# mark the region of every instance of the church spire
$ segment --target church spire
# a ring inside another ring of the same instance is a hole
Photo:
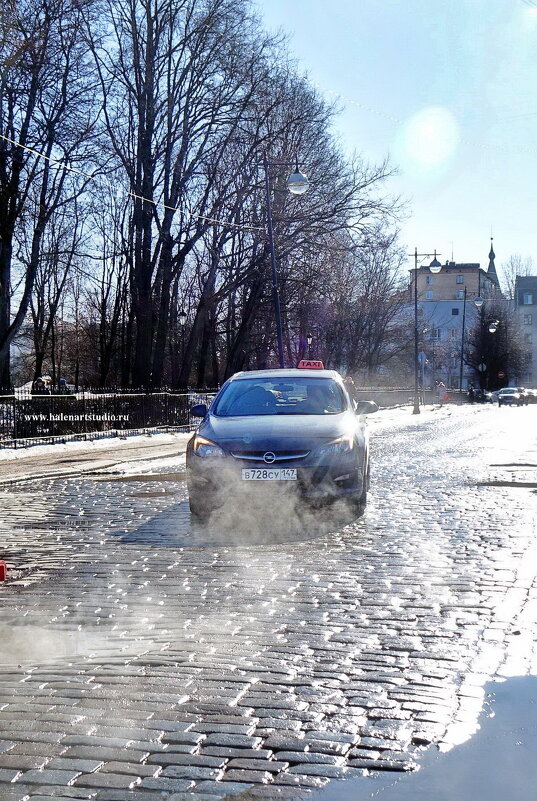
[[[495,253],[493,247],[493,237],[491,237],[491,244],[489,254],[489,263],[488,267],[487,274],[496,285],[498,285],[498,279],[495,264]]]

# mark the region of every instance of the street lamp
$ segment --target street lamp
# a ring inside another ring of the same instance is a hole
[[[265,182],[267,224],[268,241],[270,250],[273,296],[276,326],[279,366],[284,368],[284,355],[280,299],[279,295],[278,280],[273,231],[272,210],[270,191],[269,174],[269,165],[266,153],[263,153],[263,162]],[[298,157],[296,157],[295,172],[290,175],[287,180],[287,185],[288,189],[292,194],[299,195],[303,194],[309,189],[309,184],[308,177],[299,172],[298,163]]]
[[[311,359],[311,346],[313,341],[313,337],[311,333],[310,332],[307,336],[308,354],[308,359]]]
[[[418,296],[417,291],[418,269],[418,257],[423,258],[427,258],[434,254],[428,253],[422,254],[418,254],[417,247],[415,247],[414,256],[414,397],[413,414],[420,414],[419,399],[419,372],[420,368],[419,359],[419,343],[418,320]],[[441,265],[437,258],[437,254],[435,249],[433,260],[429,266],[430,272],[438,273],[441,269]]]
[[[179,312],[178,315],[178,319],[179,323],[182,328],[185,326],[187,319],[187,315],[186,311],[182,308]]]
[[[295,165],[295,172],[290,175],[287,180],[287,185],[288,189],[292,194],[301,195],[308,191],[309,185],[309,181],[306,175],[302,174],[299,169],[298,160],[298,156],[296,156]]]
[[[434,252],[434,258],[430,265],[429,266],[430,272],[434,274],[438,274],[441,271],[442,267],[441,263],[438,261],[437,256],[436,249]]]

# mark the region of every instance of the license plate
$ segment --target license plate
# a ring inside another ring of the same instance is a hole
[[[276,481],[280,480],[291,481],[297,481],[297,470],[288,468],[253,468],[249,469],[242,469],[242,480],[253,480]]]

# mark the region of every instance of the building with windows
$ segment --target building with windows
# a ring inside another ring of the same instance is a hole
[[[517,318],[524,342],[527,347],[529,359],[525,374],[519,377],[520,382],[526,386],[533,387],[537,386],[537,276],[517,276],[515,282],[514,298],[515,314]]]
[[[420,335],[420,362],[423,366],[422,377],[424,385],[432,385],[434,379],[440,379],[453,388],[459,388],[463,336],[476,324],[478,311],[473,301],[479,297],[485,300],[502,297],[495,265],[495,255],[491,238],[488,268],[484,269],[477,263],[459,263],[447,260],[438,273],[432,273],[428,265],[422,265],[410,271],[410,300],[414,299],[414,282],[417,277],[417,289]],[[463,363],[462,388],[467,388],[469,383],[475,380],[474,371]]]

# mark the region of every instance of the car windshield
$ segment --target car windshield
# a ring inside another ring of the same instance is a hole
[[[341,386],[332,379],[326,378],[320,379],[301,377],[288,379],[268,379],[258,378],[235,380],[227,386],[211,411],[215,415],[224,417],[239,416],[276,415],[328,415],[341,413],[348,408],[347,400]]]

